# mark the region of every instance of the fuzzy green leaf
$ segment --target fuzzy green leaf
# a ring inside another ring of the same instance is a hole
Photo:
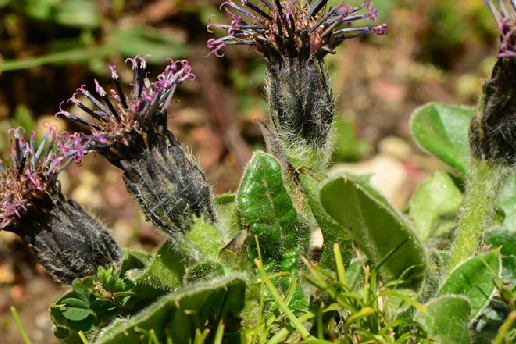
[[[421,147],[437,157],[462,174],[466,173],[465,159],[468,155],[469,150],[468,133],[470,121],[474,114],[474,109],[431,102],[419,108],[413,113],[411,121],[411,129],[414,137]]]
[[[142,292],[139,287],[143,286],[150,287],[154,290],[158,289],[165,290],[170,290],[178,287],[182,285],[183,278],[186,266],[190,264],[192,258],[177,248],[178,247],[169,241],[167,241],[160,247],[150,263],[145,269],[131,270],[126,273],[126,277],[135,283],[138,290]]]
[[[151,263],[153,256],[149,253],[142,251],[131,249],[124,249],[124,259],[121,265],[121,272],[123,275],[127,271],[134,269],[143,269]]]
[[[354,253],[352,245],[352,241],[346,228],[336,221],[326,213],[318,198],[318,194],[319,182],[316,177],[320,180],[324,179],[324,175],[318,175],[314,177],[313,174],[301,173],[300,178],[301,185],[310,207],[313,213],[314,217],[322,232],[324,240],[324,244],[319,263],[323,268],[336,269],[333,247],[335,243],[339,244],[341,251],[344,265],[348,266],[351,259]]]
[[[383,261],[382,271],[386,279],[397,279],[402,278],[410,287],[417,288],[422,280],[424,271],[427,263],[424,248],[406,220],[386,199],[359,177],[347,174],[334,178],[329,178],[323,183],[320,193],[320,200],[327,213],[337,222],[349,230],[351,236],[359,247],[376,265]]]
[[[222,195],[216,196],[214,200],[217,213],[219,226],[222,230],[226,237],[226,241],[227,243],[237,235],[241,229],[240,226],[240,221],[238,213],[238,209],[236,201],[236,194],[224,194]]]
[[[499,276],[501,268],[500,259],[500,250],[494,250],[467,260],[452,271],[448,278],[441,287],[438,296],[447,295],[463,295],[467,297],[471,304],[471,319],[475,318],[488,303],[492,296],[495,290],[495,286],[493,282],[493,278]]]
[[[468,328],[469,318],[471,311],[470,303],[466,297],[455,295],[446,295],[435,299],[425,306],[427,307],[427,313],[419,312],[416,315],[416,319],[430,336],[432,338],[442,343],[451,344],[467,344],[471,343],[471,336]]]
[[[431,177],[419,185],[411,201],[410,208],[410,212],[416,228],[421,239],[424,242],[434,237],[441,235],[457,226],[459,212],[462,201],[462,195],[450,176],[446,173],[442,172],[437,172]]]
[[[513,231],[500,228],[487,231],[483,236],[483,240],[485,244],[493,248],[497,248],[501,247],[502,263],[502,277],[508,280],[512,280],[516,279],[516,232],[514,231]]]
[[[503,226],[511,230],[516,231],[516,176],[514,176],[511,181],[504,186],[501,193],[499,198],[498,205],[499,209],[503,212],[504,216],[503,222]]]
[[[105,329],[102,333],[93,343],[98,344],[141,344],[138,333],[147,332],[153,330],[160,342],[164,342],[167,332],[173,343],[193,343],[196,329],[204,330],[202,327],[212,328],[216,327],[217,322],[231,315],[237,315],[244,306],[246,289],[245,278],[241,275],[234,275],[190,286],[183,291],[169,294],[153,304],[132,318],[116,322]]]
[[[225,240],[224,236],[219,229],[214,225],[209,223],[202,218],[197,218],[186,235],[188,242],[183,249],[184,252],[177,252],[183,255],[193,249],[201,254],[199,255],[207,259],[212,259],[216,260],[220,251],[225,245]]]
[[[285,251],[300,245],[302,246],[308,244],[309,233],[306,227],[300,220],[289,195],[283,183],[282,172],[280,164],[274,157],[259,151],[254,154],[246,169],[237,194],[237,200],[242,226],[249,228],[251,235],[258,236],[262,255],[264,259],[264,264],[267,264],[269,259],[280,261]],[[250,245],[251,254],[257,257],[254,241]]]

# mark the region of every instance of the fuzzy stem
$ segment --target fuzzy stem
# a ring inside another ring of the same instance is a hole
[[[495,212],[496,201],[503,186],[511,174],[511,168],[504,164],[497,164],[472,158],[466,184],[466,190],[463,208],[454,244],[451,255],[450,265],[447,273],[449,273],[469,257],[476,253],[480,237],[484,229],[490,225],[493,219]]]

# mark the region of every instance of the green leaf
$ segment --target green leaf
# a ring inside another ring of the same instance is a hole
[[[216,226],[209,223],[202,218],[197,218],[186,235],[189,247],[183,248],[186,253],[191,246],[205,258],[208,259],[217,260],[220,251],[225,245],[225,239],[222,234]]]
[[[172,343],[194,343],[196,329],[203,331],[204,327],[215,328],[220,320],[233,315],[237,315],[243,308],[245,301],[246,285],[245,278],[241,275],[230,276],[190,286],[179,292],[169,294],[163,297],[134,317],[116,322],[106,328],[94,342],[96,344],[141,344],[138,333],[145,331],[154,331],[160,342],[164,342],[165,333],[169,334]],[[231,319],[226,322],[231,323]]]
[[[95,328],[94,317],[92,316],[93,312],[89,308],[89,304],[91,293],[87,286],[91,282],[91,277],[85,277],[87,278],[75,280],[72,285],[73,290],[65,294],[56,300],[50,307],[50,314],[54,327],[53,333],[62,343],[71,344],[82,344],[82,341],[78,335],[79,330],[86,334]]]
[[[91,287],[93,283],[93,278],[89,276],[82,279],[77,279],[72,282],[72,285],[73,291],[78,297],[81,300],[87,304],[89,304],[91,296],[92,296]]]
[[[425,306],[428,308],[426,313],[420,312],[416,313],[416,320],[430,336],[433,339],[445,344],[467,344],[471,343],[471,337],[468,326],[471,309],[470,303],[466,297],[455,295],[446,295],[435,299]]]
[[[55,19],[59,24],[73,27],[86,28],[97,28],[100,24],[100,16],[97,10],[97,6],[95,1],[85,0],[63,0],[57,8]]]
[[[122,275],[127,271],[134,269],[143,269],[151,263],[153,256],[149,253],[142,251],[131,249],[124,249],[124,258],[122,262],[120,270]]]
[[[217,262],[209,261],[203,261],[203,262],[196,264],[191,267],[187,269],[184,277],[184,281],[185,285],[190,284],[197,282],[203,281],[207,281],[214,278],[223,276],[226,274],[226,270],[223,265]]]
[[[171,241],[166,241],[158,250],[149,265],[145,269],[137,270],[131,270],[127,272],[126,276],[136,284],[136,287],[141,286],[146,286],[152,289],[170,290],[178,287],[182,285],[183,278],[186,266],[190,264],[193,259],[181,251]]]
[[[460,207],[462,203],[462,195],[452,179],[447,173],[441,172],[437,172],[431,177],[419,185],[410,203],[410,213],[420,237],[423,242],[443,234],[457,226]]]
[[[217,213],[218,217],[218,221],[219,227],[225,235],[227,243],[234,238],[238,234],[241,229],[240,226],[240,222],[236,200],[235,194],[224,194],[216,196],[214,200]]]
[[[452,271],[448,278],[441,287],[438,296],[447,295],[463,295],[467,297],[471,304],[471,319],[475,318],[488,303],[492,296],[495,290],[495,286],[493,282],[493,278],[499,276],[501,268],[500,259],[500,250],[494,250],[467,260]]]
[[[162,63],[164,59],[169,58],[176,59],[185,57],[188,53],[186,44],[180,38],[169,31],[160,30],[145,26],[133,26],[131,27],[122,27],[113,32],[112,37],[114,44],[117,48],[124,56],[131,57],[138,55],[150,55],[148,61],[152,63]]]
[[[466,171],[465,160],[469,155],[468,131],[470,122],[475,112],[474,108],[468,108],[437,103],[429,103],[415,110],[412,116],[411,123],[411,127],[412,133],[419,145],[426,150],[440,159],[463,175]]]
[[[289,195],[283,183],[281,165],[275,158],[265,153],[258,151],[253,156],[247,166],[237,194],[237,200],[242,226],[249,229],[252,236],[258,236],[264,264],[268,264],[268,258],[279,262],[286,251],[295,247],[304,247],[308,245],[309,233],[307,228],[300,220]],[[254,258],[257,257],[255,241],[250,239],[250,250]]]
[[[339,244],[341,250],[344,266],[348,266],[351,259],[354,253],[352,241],[346,228],[332,218],[326,213],[317,196],[320,182],[315,178],[313,173],[300,173],[300,182],[314,217],[322,232],[324,240],[324,244],[319,263],[323,268],[336,269],[335,259],[333,251],[333,247],[335,243]],[[324,175],[315,176],[320,180],[324,179]]]
[[[493,248],[497,248],[501,247],[502,263],[502,278],[509,280],[516,280],[516,232],[506,229],[500,228],[490,230],[484,233],[483,238],[484,244],[490,246]]]
[[[516,176],[514,176],[511,182],[507,183],[507,185],[503,188],[498,202],[498,206],[504,215],[503,226],[511,230],[516,231]]]
[[[388,201],[361,178],[350,174],[345,174],[335,178],[329,178],[323,183],[320,193],[320,200],[327,213],[342,226],[348,229],[351,236],[362,251],[377,265],[383,262],[382,271],[387,280],[402,278],[411,287],[417,288],[422,280],[424,271],[427,263],[424,248],[406,220]]]
[[[65,318],[72,321],[80,321],[85,319],[89,316],[91,315],[91,311],[88,309],[78,307],[70,306],[69,306],[64,309],[63,313],[62,313]]]

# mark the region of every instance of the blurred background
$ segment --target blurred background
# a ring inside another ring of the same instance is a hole
[[[164,58],[189,59],[198,79],[182,84],[170,111],[169,127],[197,158],[217,193],[236,191],[242,170],[252,151],[265,146],[254,120],[266,118],[266,104],[263,97],[264,63],[252,48],[225,48],[225,58],[207,56],[206,40],[212,37],[206,31],[207,22],[228,23],[228,17],[218,10],[220,0],[0,0],[0,150],[6,158],[7,131],[10,127],[19,126],[42,133],[46,122],[57,124],[61,130],[78,130],[53,117],[62,101],[68,99],[81,84],[93,90],[93,78],[111,88],[108,64],[115,63],[125,84],[130,82],[132,74],[124,58],[148,54],[151,73],[154,77],[162,71]],[[481,0],[374,0],[380,15],[379,21],[389,25],[389,35],[348,41],[327,59],[334,87],[338,112],[333,168],[341,168],[372,175],[372,181],[399,209],[405,205],[417,184],[440,166],[416,147],[409,136],[409,116],[415,108],[431,101],[455,104],[474,105],[481,88],[481,79],[488,76],[497,52],[497,31],[491,15]],[[18,309],[23,324],[35,343],[54,343],[47,305],[65,290],[49,278],[20,240],[8,233],[0,232],[0,344],[23,344],[9,311],[12,305]],[[144,219],[127,193],[119,172],[97,156],[89,156],[82,167],[72,166],[60,177],[65,193],[102,219],[122,245],[151,249],[163,240]],[[358,0],[346,2],[357,5]],[[330,0],[333,5],[342,1]]]

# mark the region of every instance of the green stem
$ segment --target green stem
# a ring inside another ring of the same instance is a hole
[[[496,201],[504,184],[507,180],[510,174],[511,170],[508,166],[501,164],[495,164],[473,158],[471,162],[466,185],[466,190],[463,208],[451,256],[448,272],[449,273],[468,258],[477,252],[480,237],[484,229],[488,227],[492,222],[495,211]]]
[[[17,312],[15,308],[13,307],[11,307],[11,312],[13,316],[15,323],[19,330],[25,343],[26,344],[32,344],[32,342],[26,332],[20,320]]]

